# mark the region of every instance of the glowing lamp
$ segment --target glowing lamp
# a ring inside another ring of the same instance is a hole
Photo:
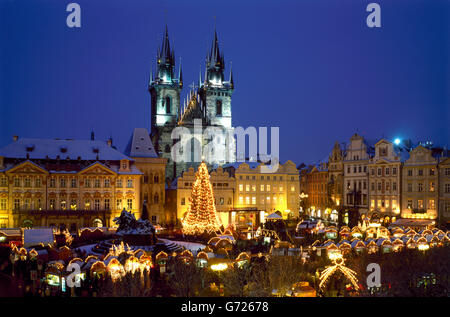
[[[217,264],[211,265],[211,270],[216,271],[222,271],[227,269],[228,268],[227,264],[224,263],[221,263]]]
[[[397,137],[394,141],[394,142],[395,145],[399,145],[401,142],[402,141],[398,138]]]

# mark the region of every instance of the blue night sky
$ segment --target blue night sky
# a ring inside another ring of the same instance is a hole
[[[95,131],[96,138],[105,140],[112,134],[115,145],[121,150],[125,148],[134,127],[150,127],[150,98],[147,88],[150,70],[167,23],[177,59],[181,56],[185,87],[181,98],[187,94],[189,83],[198,80],[199,69],[211,44],[215,23],[227,66],[226,77],[232,59],[235,84],[232,106],[234,126],[280,126],[280,160],[290,159],[298,164],[316,162],[329,154],[335,141],[347,141],[355,131],[370,139],[402,137],[416,140],[432,140],[436,143],[449,146],[449,86],[449,2],[445,0],[373,0],[381,5],[382,28],[370,29],[365,24],[367,0],[243,1],[218,1],[80,0],[82,27],[70,29],[66,25],[66,5],[74,0],[0,0],[0,147],[10,143],[13,136],[44,138],[89,138],[91,129]]]

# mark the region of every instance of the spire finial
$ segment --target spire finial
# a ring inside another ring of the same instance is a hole
[[[230,61],[230,76],[229,80],[231,88],[234,89],[234,82],[232,68],[232,61]]]
[[[179,75],[178,73],[179,84],[182,86],[183,85],[182,70],[182,59],[180,55]]]

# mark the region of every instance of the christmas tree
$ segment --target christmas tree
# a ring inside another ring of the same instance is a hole
[[[219,230],[221,223],[215,207],[214,196],[209,174],[207,168],[206,164],[202,162],[196,174],[196,179],[193,185],[187,213],[183,221],[183,233],[191,235],[200,235],[206,232],[211,233]]]

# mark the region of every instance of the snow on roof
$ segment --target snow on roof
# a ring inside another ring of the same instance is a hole
[[[79,156],[83,160],[114,160],[131,159],[103,141],[97,140],[85,140],[63,139],[47,139],[21,138],[0,149],[0,156],[3,156],[7,158],[19,158],[26,159],[28,154],[30,159],[55,159],[59,156],[60,160],[68,158],[76,160]]]
[[[283,219],[281,218],[283,217],[278,214],[274,212],[274,213],[271,214],[266,217],[268,219]]]
[[[54,239],[53,230],[50,228],[47,228],[43,229],[24,229],[23,236],[23,241],[24,247],[36,246],[42,243],[45,245],[49,244],[53,245],[54,243]]]
[[[20,228],[1,228],[0,230],[0,234],[4,234],[6,236],[21,236],[22,232]]]
[[[159,158],[155,150],[147,129],[143,128],[135,128],[133,133],[127,146],[124,152],[131,157],[144,157]]]

